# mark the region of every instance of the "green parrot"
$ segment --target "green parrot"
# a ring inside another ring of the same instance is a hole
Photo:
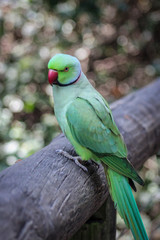
[[[135,181],[141,185],[145,185],[143,181],[137,173],[127,158],[127,149],[120,133],[114,121],[110,108],[106,101],[94,88],[90,83],[82,71],[80,63],[77,58],[66,54],[57,54],[51,58],[48,64],[49,71],[48,74],[48,79],[53,89],[54,107],[56,117],[63,132],[74,147],[76,152],[80,157],[75,158],[62,150],[59,152],[68,158],[75,160],[75,162],[85,170],[85,167],[80,163],[79,159],[84,160],[92,160],[96,163],[102,162],[108,182],[110,194],[120,215],[124,220],[127,227],[131,229],[134,239],[144,240],[148,239],[138,208],[132,193],[131,186],[136,192],[136,188],[133,181]]]

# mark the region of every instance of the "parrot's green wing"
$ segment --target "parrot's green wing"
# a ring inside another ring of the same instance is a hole
[[[110,154],[122,158],[127,158],[127,151],[124,143],[122,139],[119,131],[114,122],[109,108],[103,104],[96,98],[90,98],[90,100],[79,97],[69,105],[66,115],[73,137],[83,146],[89,149],[93,152],[100,156],[104,156]]]
[[[78,97],[69,106],[66,113],[66,117],[73,137],[79,144],[85,147],[95,154],[96,156],[104,162],[111,168],[117,172],[130,178],[142,184],[141,179],[127,159],[127,150],[123,140],[117,127],[116,126],[114,121],[112,117],[111,111],[107,105],[98,98],[92,98],[86,99]]]

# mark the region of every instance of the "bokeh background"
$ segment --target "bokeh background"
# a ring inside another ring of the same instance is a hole
[[[148,84],[160,75],[160,0],[137,0],[133,1],[125,0],[75,0],[64,1],[38,0],[21,0],[17,1],[1,0],[0,3],[0,94],[1,98],[0,105],[0,168],[1,170],[15,163],[16,160],[25,158],[43,147],[59,134],[60,129],[54,115],[52,92],[47,80],[47,64],[49,59],[55,54],[61,52],[75,55],[81,61],[83,70],[91,82],[106,99],[109,103],[118,99]],[[140,189],[136,196],[138,204],[151,239],[156,240],[160,239],[160,197],[159,156],[157,155],[149,159],[145,164],[141,174],[146,183],[145,187]],[[122,232],[125,226],[118,216],[118,235]],[[127,232],[121,239],[131,239]]]

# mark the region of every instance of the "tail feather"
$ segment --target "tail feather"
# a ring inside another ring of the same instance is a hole
[[[147,240],[148,238],[147,234],[142,221],[137,205],[133,196],[132,191],[127,178],[119,174],[112,170],[113,169],[108,168],[106,172],[107,177],[109,184],[110,193],[120,215],[124,220],[127,227],[131,229],[133,235],[135,240]]]

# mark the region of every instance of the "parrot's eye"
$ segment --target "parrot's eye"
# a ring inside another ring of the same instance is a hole
[[[70,71],[69,70],[69,68],[67,67],[63,70],[66,72]]]

